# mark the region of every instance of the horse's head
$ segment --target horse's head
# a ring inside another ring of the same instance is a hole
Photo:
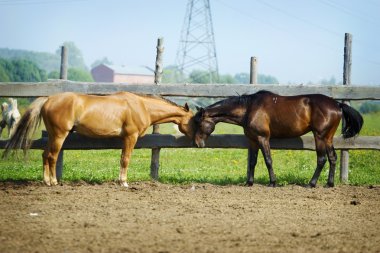
[[[215,123],[212,119],[207,113],[207,111],[203,108],[198,108],[198,111],[194,117],[194,141],[198,148],[199,147],[204,147],[205,145],[205,141],[212,132],[214,131],[215,127]]]
[[[3,103],[2,103],[1,107],[1,111],[4,112],[8,111],[9,105],[5,102]]]
[[[183,108],[185,111],[185,113],[178,124],[178,128],[180,132],[181,132],[187,136],[192,139],[194,135],[194,131],[193,120],[194,115],[192,111],[189,108],[187,102]]]

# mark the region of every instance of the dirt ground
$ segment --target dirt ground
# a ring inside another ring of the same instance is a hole
[[[251,187],[237,186],[219,186],[204,184],[177,186],[148,182],[131,183],[129,189],[124,189],[112,182],[100,185],[78,184],[65,184],[54,187],[46,187],[39,183],[26,183],[0,182],[0,252],[177,252],[376,252],[380,252],[380,186],[363,187],[341,186],[330,189],[321,187],[309,189],[298,186],[289,186],[274,188],[258,185]]]

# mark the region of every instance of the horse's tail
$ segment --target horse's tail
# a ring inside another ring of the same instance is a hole
[[[41,97],[33,102],[19,121],[11,137],[7,143],[4,152],[2,156],[4,158],[8,156],[12,150],[21,149],[25,151],[29,149],[32,143],[32,136],[40,124],[41,120],[41,114],[40,116],[41,109],[44,104],[48,98],[46,97]]]
[[[363,119],[360,113],[349,105],[343,103],[339,103],[341,110],[342,108],[343,117],[345,121],[345,124],[342,132],[343,134],[343,138],[348,138],[356,136],[360,131],[363,125]]]

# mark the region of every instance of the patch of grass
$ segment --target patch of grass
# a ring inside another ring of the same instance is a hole
[[[247,150],[241,149],[162,149],[160,157],[160,181],[164,183],[177,184],[200,183],[209,183],[221,185],[234,184],[244,184],[246,180]],[[119,174],[120,150],[77,150],[64,152],[64,162],[63,181],[84,181],[92,183],[98,183],[116,180]],[[306,151],[272,150],[273,165],[279,185],[296,184],[303,185],[308,183],[314,172],[316,165],[316,152]],[[0,160],[0,181],[14,181],[19,180],[42,181],[42,150],[30,150],[27,159],[13,157],[6,160]],[[378,151],[350,151],[349,183],[355,185],[380,185],[380,156]],[[139,149],[133,151],[128,177],[128,182],[145,181],[150,180],[150,162],[151,150]],[[380,135],[380,113],[364,115],[364,125],[361,135]],[[268,173],[261,152],[258,158],[255,175],[255,183],[269,184]],[[218,124],[215,133],[220,134],[224,133],[239,134],[243,132],[241,127],[227,124]],[[160,128],[161,133],[175,134],[176,130],[172,124],[163,124]],[[328,171],[328,162],[320,177],[318,184],[322,185],[326,184]],[[335,183],[339,183],[339,151],[338,154],[338,161]]]

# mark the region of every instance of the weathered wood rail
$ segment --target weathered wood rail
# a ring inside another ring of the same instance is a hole
[[[270,85],[225,84],[163,84],[159,85],[149,84],[102,83],[77,82],[61,80],[52,80],[48,82],[24,83],[20,82],[8,83],[0,83],[0,97],[32,97],[47,96],[58,93],[69,91],[90,94],[98,94],[100,95],[109,94],[120,91],[127,91],[148,94],[167,96],[198,97],[208,97],[221,98],[231,96],[235,96],[238,94],[250,94],[264,89],[282,95],[297,95],[317,93],[325,95],[340,100],[380,100],[380,91],[378,86],[370,86],[362,85],[352,86],[330,85],[280,85],[276,84]]]

